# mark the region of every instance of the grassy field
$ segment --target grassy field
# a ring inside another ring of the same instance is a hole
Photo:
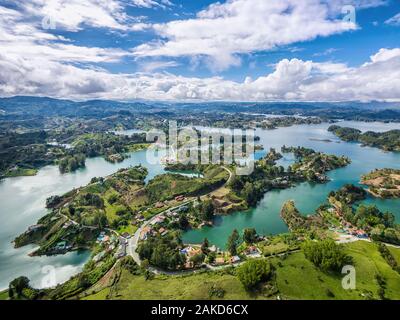
[[[378,299],[377,293],[379,286],[375,278],[376,273],[382,274],[386,282],[385,297],[391,299],[400,299],[400,275],[391,268],[380,255],[375,244],[363,241],[359,241],[345,245],[347,253],[352,257],[356,271],[356,290],[344,290],[341,284],[343,276],[323,273],[307,260],[302,252],[297,252],[289,255],[286,259],[274,258],[270,260],[276,268],[276,283],[279,293],[272,299],[279,297],[283,299],[344,299],[349,300],[364,299],[368,297]],[[152,280],[147,280],[142,276],[134,276],[127,271],[123,271],[120,280],[114,288],[111,299],[170,299],[175,300],[186,299],[210,299],[210,291],[211,287],[224,289],[225,293],[224,299],[268,299],[268,296],[246,292],[236,276],[227,272],[209,272],[177,277],[157,276]],[[99,292],[89,296],[84,299],[105,299],[109,292],[109,287]],[[395,253],[399,257],[400,249],[391,248]]]
[[[387,246],[387,247],[391,253],[394,257],[398,265],[400,265],[400,250],[396,248],[389,246]]]
[[[36,169],[30,169],[18,168],[18,169],[6,172],[5,176],[7,177],[11,177],[28,176],[34,176],[37,174],[38,170]]]
[[[116,294],[113,294],[113,299],[127,299],[131,300],[158,299],[186,300],[195,299],[210,299],[209,293],[212,286],[225,290],[225,294],[224,299],[252,299],[251,295],[245,291],[238,279],[233,275],[210,272],[185,276],[176,276],[172,277],[162,276],[157,276],[152,280],[147,280],[142,276],[133,276],[127,271],[123,271],[119,282],[117,286]],[[104,299],[109,292],[108,288],[96,294],[87,297],[84,299]]]
[[[7,300],[9,296],[8,295],[8,290],[3,290],[5,291],[1,291],[0,294],[0,301],[3,300]]]
[[[375,244],[362,241],[346,244],[346,251],[352,257],[356,271],[356,290],[344,290],[341,285],[342,278],[341,275],[332,275],[321,272],[305,258],[302,252],[295,253],[291,255],[285,260],[280,262],[282,266],[277,266],[277,284],[283,298],[290,299],[362,299],[369,294],[378,299],[377,292],[379,288],[375,276],[378,272],[387,280],[385,297],[392,299],[400,299],[400,275],[393,270],[380,255]],[[328,296],[328,290],[333,293],[334,297]]]

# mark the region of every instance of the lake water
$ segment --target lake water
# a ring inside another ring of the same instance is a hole
[[[28,257],[28,253],[34,250],[34,246],[29,246],[14,250],[11,242],[17,235],[25,231],[28,226],[36,223],[39,218],[46,214],[45,203],[46,198],[56,194],[60,195],[74,188],[85,185],[94,177],[109,175],[121,168],[141,164],[147,167],[149,171],[147,181],[158,174],[165,173],[161,164],[150,165],[146,158],[146,151],[131,153],[131,157],[118,164],[111,164],[100,158],[87,159],[85,168],[72,173],[60,174],[57,166],[48,166],[40,170],[36,176],[11,178],[0,181],[0,216],[2,220],[0,227],[0,288],[5,288],[13,278],[23,275],[28,276],[34,286],[42,288],[45,266],[52,266],[56,273],[56,282],[63,282],[80,271],[89,256],[89,252],[73,252],[63,255],[48,257]],[[350,166],[328,173],[333,181],[322,185],[303,183],[292,189],[268,192],[256,209],[218,218],[214,227],[186,232],[183,236],[184,241],[190,243],[199,243],[206,237],[213,243],[223,248],[229,235],[235,227],[240,230],[247,227],[255,227],[259,233],[265,234],[285,232],[287,228],[279,216],[280,207],[287,199],[293,199],[298,207],[304,214],[311,213],[323,202],[330,191],[337,189],[347,183],[358,183],[361,174],[366,173],[375,168],[391,167],[400,169],[400,154],[384,152],[374,148],[362,148],[359,144],[315,141],[309,139],[330,139],[337,142],[339,140],[327,131],[328,123],[327,124],[296,126],[274,130],[257,130],[255,134],[261,137],[260,143],[265,147],[265,152],[257,152],[257,157],[262,157],[271,146],[279,150],[282,145],[293,146],[302,145],[316,150],[339,155],[346,155],[354,161]],[[342,122],[341,125],[355,127],[363,130],[386,131],[392,129],[400,129],[400,124]],[[367,202],[375,203],[382,209],[392,211],[400,221],[400,200],[377,200],[369,198]],[[286,166],[294,160],[290,154],[279,162]]]
[[[321,124],[319,125],[302,125],[268,131],[259,129],[255,133],[261,138],[260,142],[265,148],[264,154],[272,147],[280,151],[281,145],[292,146],[303,146],[331,154],[345,155],[352,159],[352,164],[344,168],[327,173],[331,180],[328,184],[320,184],[302,183],[291,189],[270,191],[266,194],[257,207],[246,212],[237,212],[230,215],[216,218],[214,227],[205,227],[201,229],[188,231],[183,236],[183,241],[187,243],[201,243],[205,237],[212,243],[224,249],[228,238],[233,229],[240,231],[247,227],[256,228],[258,233],[266,235],[287,232],[287,227],[280,217],[280,210],[284,202],[288,200],[294,200],[299,210],[304,214],[312,214],[326,199],[330,191],[340,189],[344,184],[351,183],[358,185],[360,176],[376,168],[383,168],[387,167],[400,169],[400,153],[387,153],[375,148],[363,147],[355,143],[340,142],[337,137],[327,131],[329,124]],[[343,121],[339,125],[357,128],[363,131],[371,130],[376,131],[387,131],[393,129],[400,129],[400,124],[388,124],[376,122],[370,123]],[[400,200],[380,200],[369,197],[365,202],[375,204],[382,210],[388,210],[395,214],[398,222],[400,222]],[[292,156],[286,153],[280,163],[285,166],[294,160]],[[330,140],[334,142],[319,141],[317,140]]]
[[[66,281],[71,275],[79,273],[90,254],[89,252],[72,252],[62,255],[47,257],[29,257],[28,253],[34,250],[35,246],[28,246],[14,250],[11,242],[18,235],[26,230],[28,226],[36,223],[39,218],[46,214],[45,199],[52,195],[61,195],[71,189],[88,184],[92,177],[106,176],[115,172],[120,168],[141,164],[145,165],[149,170],[147,181],[156,175],[164,172],[162,165],[148,165],[146,158],[146,151],[131,153],[131,157],[118,164],[109,163],[102,158],[91,158],[86,160],[86,167],[73,173],[60,174],[57,166],[47,166],[41,169],[36,176],[10,178],[0,181],[0,215],[1,219],[0,230],[0,289],[7,287],[9,282],[17,276],[25,275],[29,277],[33,285],[41,287],[42,279],[46,275],[44,267],[49,265],[55,268],[56,280],[59,283]]]

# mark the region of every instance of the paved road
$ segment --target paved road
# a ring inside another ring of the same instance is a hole
[[[142,230],[158,217],[162,215],[167,211],[171,210],[175,210],[196,200],[194,199],[189,201],[188,201],[177,206],[172,208],[166,209],[150,219],[144,222],[141,226],[135,233],[128,241],[127,252],[134,260],[138,265],[142,264],[139,256],[136,251]],[[217,189],[217,190],[226,186],[231,180],[233,175],[230,169],[223,166],[224,170],[225,170],[229,173],[229,177],[226,183],[221,187]],[[176,274],[173,272],[169,272],[156,269],[151,267],[150,270],[156,273],[171,274]],[[215,192],[215,190],[207,194]],[[182,274],[182,271],[179,272]]]
[[[138,228],[134,234],[128,241],[127,251],[128,255],[132,256],[135,262],[139,265],[141,264],[141,261],[139,256],[136,251],[140,237],[140,235],[144,228],[150,224],[156,219],[165,213],[165,212],[175,210],[188,204],[195,201],[195,199],[192,200],[188,201],[187,201],[177,206],[170,208],[167,209],[154,216],[150,219],[146,221]]]

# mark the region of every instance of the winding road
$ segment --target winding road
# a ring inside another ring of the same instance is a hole
[[[169,208],[161,212],[150,219],[144,222],[137,230],[134,234],[128,241],[127,250],[127,254],[131,256],[138,265],[141,265],[141,260],[137,252],[136,252],[140,238],[140,235],[145,227],[152,223],[156,219],[161,216],[166,212],[175,210],[190,203],[195,201],[197,199],[192,199],[185,202],[175,207]],[[169,275],[174,275],[186,273],[184,271],[170,272],[159,269],[152,267],[149,268],[152,272]],[[223,188],[230,183],[233,176],[232,172],[228,167],[223,166],[221,167],[229,173],[229,177],[225,184],[217,189],[205,195],[209,195],[214,192]],[[194,270],[190,270],[189,272],[194,272]]]

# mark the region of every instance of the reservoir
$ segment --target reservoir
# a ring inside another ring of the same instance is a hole
[[[400,153],[388,153],[375,148],[362,147],[358,144],[342,142],[327,130],[329,123],[315,125],[301,125],[273,130],[256,129],[256,133],[261,139],[259,143],[263,145],[265,150],[257,153],[258,158],[262,156],[272,147],[280,151],[281,146],[303,146],[327,153],[347,156],[352,160],[352,164],[345,168],[333,171],[328,174],[332,181],[326,184],[302,183],[291,189],[268,192],[256,208],[245,212],[237,212],[227,216],[217,218],[214,227],[207,227],[197,230],[192,230],[183,234],[183,241],[189,243],[201,243],[205,237],[220,248],[224,248],[229,235],[235,228],[240,231],[247,227],[255,227],[260,234],[274,234],[288,231],[279,214],[280,210],[284,202],[290,199],[294,200],[299,210],[304,214],[311,214],[324,202],[330,191],[335,190],[348,183],[358,184],[361,175],[374,169],[387,167],[400,169]],[[94,177],[106,176],[115,172],[120,168],[141,164],[147,167],[149,171],[147,181],[156,175],[164,172],[162,164],[149,164],[146,159],[146,151],[137,151],[121,163],[115,164],[107,162],[102,158],[86,159],[86,167],[73,173],[60,174],[57,166],[48,166],[41,169],[36,176],[11,178],[0,181],[0,215],[2,223],[0,225],[0,289],[6,288],[9,282],[16,277],[24,275],[31,279],[31,284],[36,287],[40,287],[48,265],[55,269],[57,282],[63,282],[73,275],[79,273],[90,254],[89,252],[73,252],[63,255],[48,257],[29,257],[28,253],[34,250],[34,246],[28,246],[18,249],[14,249],[11,241],[46,213],[45,204],[46,198],[53,195],[60,195],[74,188],[85,185]],[[386,131],[393,129],[400,129],[400,124],[343,122],[338,125],[355,127],[361,130]],[[376,204],[380,209],[390,211],[396,215],[396,220],[400,223],[400,200],[381,200],[369,198],[366,202]],[[292,155],[283,155],[286,157],[279,163],[285,166],[293,161]]]
[[[34,250],[35,246],[27,246],[15,250],[11,241],[31,225],[36,224],[37,220],[46,214],[45,204],[46,198],[52,195],[61,195],[72,189],[85,185],[90,182],[91,178],[109,175],[117,171],[118,169],[140,164],[149,168],[149,174],[146,181],[164,172],[162,165],[148,165],[146,158],[146,150],[131,153],[131,157],[118,164],[109,163],[100,157],[86,159],[86,167],[71,173],[61,174],[57,166],[47,166],[39,170],[37,176],[9,178],[0,181],[0,216],[1,220],[0,229],[0,290],[8,287],[9,282],[18,276],[25,275],[31,280],[31,286],[40,287],[49,265],[55,272],[57,282],[61,283],[68,280],[70,276],[79,273],[90,255],[89,251],[83,252],[72,252],[62,255],[47,257],[29,257],[28,254]]]
[[[317,125],[302,125],[272,130],[265,130],[257,129],[255,134],[261,137],[260,142],[264,147],[264,155],[271,147],[279,151],[282,145],[291,146],[303,146],[319,151],[340,156],[345,155],[353,161],[349,166],[328,173],[331,181],[325,184],[303,183],[291,189],[269,191],[260,202],[257,207],[245,212],[236,212],[226,216],[216,217],[214,227],[205,227],[201,229],[191,230],[183,234],[183,242],[195,244],[200,243],[206,238],[220,248],[225,248],[228,237],[235,228],[240,232],[245,228],[255,228],[258,233],[265,235],[287,232],[287,227],[280,217],[280,210],[285,201],[294,200],[297,207],[304,215],[313,214],[318,207],[325,202],[330,191],[336,190],[349,183],[359,185],[361,175],[367,173],[376,168],[395,168],[400,169],[400,153],[385,152],[379,149],[370,147],[363,147],[356,143],[349,143],[341,141],[334,135],[327,131],[329,124],[324,123]],[[369,123],[348,121],[350,122],[339,122],[337,125],[357,128],[363,131],[369,130],[379,132],[400,129],[400,124],[375,122]],[[383,211],[391,211],[396,217],[396,221],[400,223],[400,199],[392,200],[383,200],[370,197],[363,203],[375,204]],[[285,154],[280,164],[286,166],[293,161],[292,155]]]

